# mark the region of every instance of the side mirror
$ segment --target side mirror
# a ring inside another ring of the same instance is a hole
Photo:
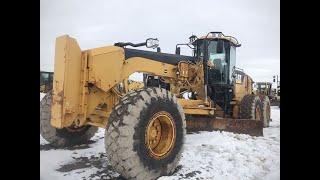
[[[161,52],[161,48],[159,47],[157,47],[157,52],[161,53],[159,52]]]
[[[175,54],[180,55],[180,51],[181,51],[180,47],[177,47],[175,51]]]
[[[159,45],[159,40],[157,39],[152,38],[148,38],[146,41],[146,47],[149,48],[153,48],[153,49],[158,47]]]

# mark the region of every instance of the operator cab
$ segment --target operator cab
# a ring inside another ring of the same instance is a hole
[[[235,68],[236,62],[236,48],[241,46],[235,38],[230,36],[225,36],[220,32],[213,32],[196,40],[192,43],[195,47],[194,52],[194,56],[198,59],[203,60],[205,54],[204,47],[207,42],[208,63],[209,67],[209,72],[208,76],[210,84],[219,84],[221,85],[232,84],[233,80],[233,72]]]
[[[194,47],[193,51],[193,55],[197,60],[207,64],[208,66],[204,67],[205,77],[205,83],[207,87],[208,96],[212,99],[214,103],[222,108],[226,115],[231,115],[230,112],[232,112],[230,103],[235,96],[234,93],[234,85],[238,71],[236,71],[236,48],[242,46],[238,42],[236,38],[230,36],[226,36],[221,32],[210,32],[205,36],[198,38],[194,36],[189,37],[190,42]]]

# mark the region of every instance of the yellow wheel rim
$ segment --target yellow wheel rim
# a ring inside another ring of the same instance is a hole
[[[162,111],[153,115],[148,123],[145,134],[145,144],[148,150],[150,156],[157,159],[161,159],[167,156],[172,149],[173,146],[176,138],[176,130],[174,122],[172,116],[168,113],[164,111]]]

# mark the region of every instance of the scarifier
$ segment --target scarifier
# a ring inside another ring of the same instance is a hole
[[[259,136],[263,135],[263,127],[268,126],[270,118],[270,106],[265,105],[269,97],[254,95],[252,88],[253,80],[240,69],[236,67],[236,48],[241,46],[234,37],[226,36],[220,32],[210,32],[205,36],[198,38],[193,34],[186,44],[177,44],[175,54],[162,53],[158,45],[158,39],[149,38],[145,42],[136,44],[119,42],[113,45],[86,50],[81,50],[75,39],[66,35],[56,38],[54,73],[52,88],[40,102],[40,130],[42,137],[56,147],[62,147],[86,143],[95,133],[99,127],[105,128],[105,144],[106,152],[110,165],[125,178],[134,179],[154,179],[160,176],[172,173],[176,168],[182,153],[186,131],[220,130]],[[127,77],[136,72],[144,73],[143,83],[131,82]],[[183,45],[190,46],[193,56],[180,55],[180,47]],[[157,48],[157,52],[128,48],[127,46],[137,47],[144,46],[151,48]]]

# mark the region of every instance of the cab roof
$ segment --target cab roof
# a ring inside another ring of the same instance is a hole
[[[196,39],[194,42],[199,41],[197,40],[210,39],[218,39],[225,40],[231,42],[233,46],[238,47],[242,46],[241,45],[236,38],[235,38],[231,36],[226,36],[221,32],[211,32],[206,36],[201,36],[201,37]]]

